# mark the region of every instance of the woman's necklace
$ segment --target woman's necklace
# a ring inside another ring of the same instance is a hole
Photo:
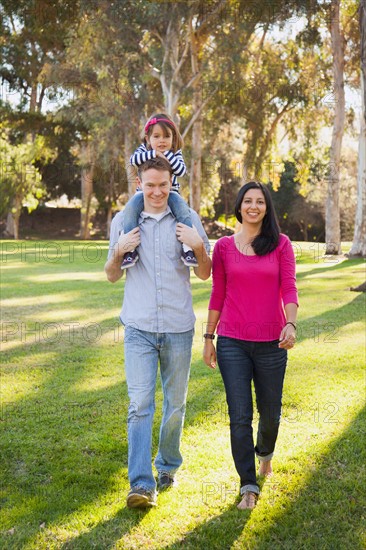
[[[240,233],[238,234],[236,234],[235,237],[234,237],[237,244],[243,247],[246,246],[250,245],[251,246],[253,241],[258,234],[255,235],[250,238],[250,240],[249,240],[246,238],[240,238]]]

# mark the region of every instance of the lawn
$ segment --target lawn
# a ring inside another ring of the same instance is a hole
[[[158,507],[149,511],[127,510],[124,501],[128,490],[126,420],[128,402],[123,364],[123,330],[118,321],[124,282],[107,283],[103,270],[108,245],[104,242],[2,242],[1,399],[1,524],[0,549],[181,549],[360,549],[365,547],[365,418],[364,403],[365,295],[348,291],[365,279],[364,261],[323,257],[323,245],[296,243],[300,303],[298,343],[290,353],[284,392],[283,416],[274,464],[275,475],[263,484],[257,507],[252,512],[236,510],[239,485],[230,452],[228,420],[221,375],[208,369],[201,360],[202,333],[211,283],[191,278],[197,322],[186,419],[182,445],[184,462],[178,476],[178,487],[159,495]],[[158,392],[153,447],[156,452],[162,398]]]

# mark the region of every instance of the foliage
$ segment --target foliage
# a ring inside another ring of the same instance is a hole
[[[49,161],[52,156],[52,152],[47,147],[45,141],[42,136],[38,136],[34,141],[28,140],[27,142],[15,143],[11,143],[9,136],[9,132],[0,126],[0,152],[2,164],[0,178],[0,193],[2,197],[0,211],[0,215],[4,215],[11,209],[14,198],[19,196],[22,204],[27,206],[29,211],[36,208],[40,200],[45,194],[45,189],[42,183],[41,175],[36,165],[37,161],[41,160],[45,162]]]
[[[284,158],[294,159],[301,168],[297,170],[300,197],[293,206],[294,228],[300,211],[307,211],[305,218],[311,217],[312,204],[324,200],[312,171],[314,165],[325,160],[327,151],[321,160],[318,143],[320,131],[330,123],[333,105],[331,59],[327,27],[330,22],[326,4],[295,0],[284,3],[229,1],[151,2],[143,0],[118,2],[37,0],[31,1],[5,0],[2,4],[1,75],[13,102],[0,101],[0,110],[9,124],[12,136],[42,135],[54,152],[53,159],[36,162],[49,198],[65,193],[71,197],[80,196],[79,182],[83,168],[83,142],[90,144],[94,153],[93,164],[94,192],[100,207],[109,211],[117,204],[120,196],[128,191],[128,157],[140,140],[140,132],[145,118],[158,109],[170,108],[175,112],[182,131],[186,131],[184,153],[189,167],[197,151],[192,151],[193,128],[202,149],[202,165],[200,183],[202,212],[212,217],[223,208],[218,203],[227,193],[225,171],[231,171],[234,179],[253,177],[272,182],[274,189],[278,187],[281,170],[268,171],[267,166],[282,165]],[[347,84],[358,87],[357,58],[359,43],[355,0],[347,0],[342,7],[341,16],[347,42],[346,57]],[[202,117],[202,129],[196,132],[193,126],[198,108]],[[354,114],[350,107],[348,115],[348,128],[352,130]],[[183,196],[188,200],[187,176],[182,182]],[[347,219],[341,223],[348,233],[352,228]],[[288,142],[288,153],[281,143],[284,139]],[[347,175],[347,189],[352,184]]]

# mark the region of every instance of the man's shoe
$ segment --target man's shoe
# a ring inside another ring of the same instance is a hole
[[[158,475],[157,485],[159,490],[165,490],[174,486],[175,484],[175,480],[174,475],[170,474],[166,472],[159,472]]]
[[[138,254],[136,250],[134,250],[134,251],[126,253],[124,257],[123,261],[121,265],[121,269],[126,269],[131,267],[135,265],[137,262],[139,258]]]
[[[127,508],[146,508],[158,505],[157,504],[156,497],[156,491],[148,491],[138,487],[136,488],[132,488],[129,492],[127,498]]]
[[[189,267],[198,267],[198,263],[194,254],[192,250],[189,250],[185,252],[183,251],[181,258],[184,264]]]

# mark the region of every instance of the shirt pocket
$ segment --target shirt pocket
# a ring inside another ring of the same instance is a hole
[[[173,239],[169,237],[170,238],[164,239],[163,245],[163,249],[169,259],[175,261],[181,261],[182,251],[182,245],[178,240],[177,238]]]

